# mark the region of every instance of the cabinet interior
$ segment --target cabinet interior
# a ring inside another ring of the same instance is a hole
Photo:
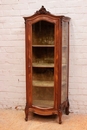
[[[46,21],[40,21],[32,25],[32,82],[33,90],[32,88],[33,96],[33,105],[41,107],[53,107],[54,105],[54,24],[51,23]]]
[[[33,24],[32,27],[32,41],[33,45],[54,45],[54,34],[55,36],[54,31],[54,24],[46,21],[40,21],[38,22]]]

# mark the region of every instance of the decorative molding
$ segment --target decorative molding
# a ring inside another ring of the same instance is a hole
[[[43,5],[38,12],[37,10],[35,14],[50,14],[50,12],[45,9]]]

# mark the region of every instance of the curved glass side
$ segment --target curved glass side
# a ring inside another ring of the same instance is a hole
[[[68,22],[63,21],[62,24],[62,78],[61,91],[61,103],[62,103],[67,100],[67,89],[68,83],[67,85],[68,79],[68,41],[69,43],[68,38]]]

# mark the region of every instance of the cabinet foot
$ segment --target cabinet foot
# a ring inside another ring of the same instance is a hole
[[[62,110],[60,108],[58,112],[59,118],[59,124],[63,123],[62,122]]]
[[[25,121],[28,121],[28,109],[29,109],[27,105],[26,104],[25,111]]]
[[[25,121],[28,121],[28,117],[25,117]]]
[[[65,114],[68,115],[69,115],[69,101],[67,101],[67,106],[65,108]]]

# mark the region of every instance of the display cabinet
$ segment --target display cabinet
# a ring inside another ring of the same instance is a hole
[[[25,118],[26,122],[28,120],[28,116],[30,112],[45,116],[50,115],[57,114],[58,116],[59,122],[61,125],[61,119],[63,111],[68,115],[69,113],[69,105],[68,92],[69,62],[69,23],[70,19],[69,17],[61,16],[55,16],[53,15],[49,12],[42,6],[40,10],[38,11],[33,15],[28,17],[24,17],[25,21],[25,29],[26,49],[26,101],[25,114]]]

